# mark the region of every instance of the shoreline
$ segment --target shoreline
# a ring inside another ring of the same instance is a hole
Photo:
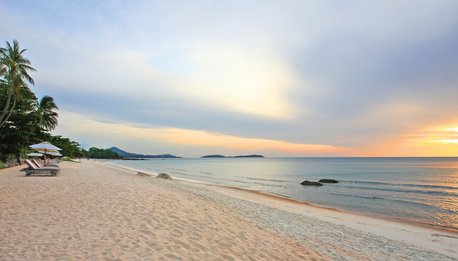
[[[291,202],[299,205],[303,205],[319,209],[323,209],[343,213],[371,218],[393,222],[400,223],[411,226],[427,229],[437,230],[437,232],[444,232],[454,234],[450,236],[454,236],[458,237],[458,228],[449,228],[440,226],[430,223],[423,222],[409,219],[392,217],[378,214],[374,213],[364,212],[351,211],[337,208],[332,206],[320,205],[315,204],[311,202],[303,201],[299,200],[276,194],[233,186],[227,185],[222,185],[205,182],[189,179],[182,178],[171,176],[173,179],[181,181],[209,186],[224,188],[231,190],[236,190],[243,191],[270,198],[286,202]],[[107,160],[103,163],[122,169],[130,171],[141,172],[155,176],[159,173],[155,173],[119,165],[111,162]]]
[[[61,162],[61,173],[54,177],[23,176],[18,167],[0,171],[0,233],[5,236],[0,238],[0,260],[33,260],[102,259],[139,260],[175,259],[212,260],[218,259],[235,260],[457,260],[458,237],[433,230],[316,207],[247,191],[188,182],[176,179],[166,180],[137,175],[137,170],[122,168],[103,161],[82,161],[81,163]]]
[[[437,251],[442,254],[446,255],[450,255],[458,257],[456,250],[458,247],[458,233],[440,228],[428,226],[422,223],[416,223],[385,218],[341,210],[335,208],[318,206],[308,202],[301,201],[263,192],[241,188],[214,184],[186,179],[172,177],[173,179],[186,184],[192,184],[203,189],[208,189],[231,198],[265,206],[269,208],[296,215],[303,217],[315,219],[333,224],[338,226],[360,231],[365,234],[369,234],[379,236],[391,240],[402,242],[432,251]],[[148,172],[114,164],[105,161],[103,165],[122,169],[133,174],[140,172],[150,174],[154,180],[156,173]],[[291,236],[298,240],[304,240],[304,237],[296,235],[293,233],[284,233],[281,228],[279,229],[269,225],[269,229],[273,229],[287,236]],[[250,218],[258,218],[254,216]]]

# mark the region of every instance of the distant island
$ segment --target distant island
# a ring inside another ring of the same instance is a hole
[[[200,157],[203,158],[226,158],[226,156],[222,155],[214,154],[212,155],[207,155]]]
[[[243,155],[233,156],[233,158],[262,158],[265,156],[261,155],[253,154],[251,155]]]
[[[227,156],[216,154],[212,154],[214,155],[207,155],[200,157],[203,158],[262,158],[265,156],[261,155],[254,154],[250,155],[243,155],[231,156]]]
[[[134,159],[141,158],[182,158],[171,154],[149,155],[147,154],[140,154],[127,152],[116,147],[112,147],[108,149],[116,153],[120,156],[124,158],[136,158]]]

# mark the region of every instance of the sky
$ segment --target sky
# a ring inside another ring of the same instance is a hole
[[[254,153],[272,157],[294,156],[458,156],[458,0],[319,1],[306,0],[194,1],[114,1],[0,0],[0,46],[17,39],[38,72],[33,74],[36,84],[30,88],[39,96],[51,95],[59,106],[59,126],[52,132],[80,142],[85,149],[93,146],[103,148],[115,146],[130,152],[153,154],[169,153],[186,157],[197,157],[207,154],[237,155]]]

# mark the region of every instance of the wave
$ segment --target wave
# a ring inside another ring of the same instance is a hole
[[[188,171],[185,169],[175,168],[165,167],[165,169],[173,170],[178,171]]]
[[[205,174],[213,175],[216,173],[208,172],[200,171],[200,173]]]
[[[410,187],[429,188],[442,189],[457,190],[458,192],[458,187],[453,186],[433,185],[418,184],[404,183],[388,183],[384,182],[366,181],[362,181],[344,180],[340,180],[340,182],[345,183],[353,183],[360,184],[389,186],[401,186]]]
[[[249,184],[249,182],[238,180],[233,179],[217,178],[212,176],[202,175],[188,175],[190,176],[201,177],[214,180],[227,181],[234,182],[238,183]]]
[[[350,186],[339,186],[339,187],[355,189],[371,190],[382,191],[394,192],[411,193],[423,194],[434,195],[445,196],[458,197],[458,193],[452,192],[441,191],[427,190],[419,190],[421,189],[416,190],[397,188],[390,188],[370,187]]]
[[[249,184],[251,184],[260,185],[266,187],[284,188],[288,188],[286,186],[282,185],[269,184],[257,182],[253,182]]]
[[[372,200],[378,200],[394,202],[405,204],[413,205],[434,210],[435,212],[438,211],[443,213],[454,214],[458,214],[458,212],[451,210],[444,209],[436,206],[418,202],[399,199],[388,198],[379,196],[366,196],[350,194],[340,193],[336,193],[332,192],[328,194],[339,196],[358,198]]]
[[[284,180],[268,179],[257,178],[242,176],[238,176],[241,178],[252,180],[263,181],[281,182],[285,182]]]
[[[195,176],[190,174],[179,172],[173,172],[172,170],[171,174],[176,174],[184,176],[192,176],[190,177]]]

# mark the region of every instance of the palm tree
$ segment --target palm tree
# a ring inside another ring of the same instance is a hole
[[[35,71],[29,60],[22,55],[27,49],[20,50],[18,42],[15,39],[12,46],[9,42],[6,42],[8,48],[0,48],[0,90],[6,94],[6,99],[0,114],[0,127],[4,125],[8,120],[15,108],[17,100],[20,98],[21,90],[23,88],[28,88],[27,83],[34,84],[34,81],[28,73],[30,71]]]
[[[58,113],[54,111],[54,109],[58,109],[53,97],[49,96],[43,96],[39,103],[38,100],[36,106],[37,108],[36,113],[38,121],[38,126],[44,130],[46,131],[50,131],[57,127],[58,123],[57,116],[58,118]]]

